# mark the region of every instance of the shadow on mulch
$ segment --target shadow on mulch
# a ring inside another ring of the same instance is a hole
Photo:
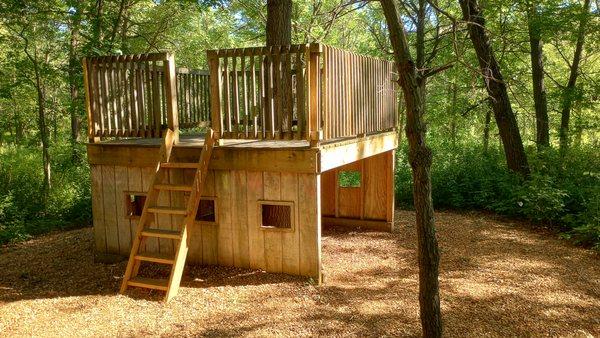
[[[74,231],[55,233],[13,246],[8,246],[0,250],[0,302],[12,302],[21,300],[91,295],[117,295],[127,262],[124,257],[120,262],[110,264],[95,262],[93,236],[91,229],[87,228]],[[240,286],[285,283],[303,284],[308,282],[306,278],[281,274],[270,274],[263,271],[227,267],[209,266],[187,266],[182,281],[182,287],[207,288],[223,286]],[[137,299],[161,300],[165,292],[142,290],[130,288],[127,294]],[[140,272],[148,277],[168,277],[168,270],[159,268],[155,265],[147,267],[142,266]]]

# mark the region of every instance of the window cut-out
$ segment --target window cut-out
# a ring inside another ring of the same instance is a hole
[[[136,218],[141,216],[146,198],[146,195],[142,193],[135,193],[125,192],[126,211],[126,215],[131,218]]]
[[[293,202],[266,201],[259,202],[260,220],[260,224],[262,228],[271,229],[291,230],[293,227],[294,218],[293,213]]]
[[[202,198],[199,203],[199,206],[196,214],[195,221],[205,222],[216,223],[216,208],[214,199],[206,199]]]
[[[361,185],[361,175],[360,171],[340,171],[338,174],[338,183],[340,187],[360,187]]]

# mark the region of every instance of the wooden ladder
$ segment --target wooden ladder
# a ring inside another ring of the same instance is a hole
[[[201,195],[206,178],[209,163],[215,142],[213,130],[209,129],[206,135],[200,158],[198,163],[190,163],[170,162],[171,154],[175,139],[174,131],[168,130],[160,150],[160,159],[150,184],[143,210],[138,223],[128,263],[120,290],[121,295],[131,286],[166,291],[165,301],[172,299],[177,293],[184,269],[188,248],[187,227],[194,223]],[[142,261],[153,263],[171,265],[170,279],[156,279],[137,276]],[[174,253],[170,255],[140,251],[146,239],[151,237],[175,240]],[[190,193],[186,208],[159,206],[157,203],[159,192],[170,192]],[[168,183],[167,170],[196,169],[192,186],[163,183],[166,177]],[[156,217],[149,217],[156,214],[168,214],[185,216],[179,230],[171,230],[159,229],[157,224],[151,229],[152,223],[157,223]]]

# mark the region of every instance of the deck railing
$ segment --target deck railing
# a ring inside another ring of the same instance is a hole
[[[188,128],[208,126],[210,121],[210,102],[209,79],[209,72],[205,70],[193,70],[185,68],[176,68],[178,110],[179,128]]]
[[[183,68],[174,69],[174,57],[166,53],[156,53],[152,54],[95,57],[84,59],[84,76],[86,92],[86,103],[88,114],[89,141],[94,142],[106,137],[161,137],[167,127],[173,130],[205,126],[210,123],[210,103],[208,72]],[[170,111],[178,111],[175,116]]]
[[[294,45],[290,46],[264,47],[207,51],[211,76],[211,88],[213,127],[223,138],[294,139],[306,138],[310,130],[310,103],[308,99],[310,71],[306,71],[311,50],[309,45]]]
[[[88,113],[88,130],[90,142],[94,142],[103,137],[161,137],[167,126],[173,130],[178,129],[177,108],[174,59],[172,55],[164,53],[138,55],[93,57],[84,59],[84,83],[86,91],[86,109]]]
[[[396,89],[392,62],[359,55],[321,44],[298,45],[217,50],[207,52],[210,72],[175,68],[174,57],[168,53],[84,58],[84,74],[90,143],[108,137],[161,137],[167,128],[174,130],[211,125],[221,138],[276,139],[307,139],[312,144],[325,140],[369,134],[389,130],[396,126]]]
[[[283,139],[306,139],[312,142],[371,133],[392,129],[396,123],[396,93],[393,72],[393,63],[356,54],[320,44],[299,45],[217,50],[207,52],[211,77],[211,88],[213,128],[224,138]]]
[[[397,101],[396,84],[394,76],[394,66],[393,62],[360,55],[351,52],[328,46],[323,46],[324,56],[323,71],[324,91],[322,99],[322,123],[324,139],[328,139],[373,133],[393,129],[396,125]]]

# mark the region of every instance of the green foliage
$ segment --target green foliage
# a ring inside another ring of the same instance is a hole
[[[339,186],[342,187],[360,187],[361,185],[361,173],[358,171],[340,171],[338,174]]]
[[[432,197],[436,208],[467,209],[489,210],[504,215],[523,218],[548,225],[564,232],[565,236],[581,243],[600,246],[600,159],[600,155],[591,147],[573,149],[563,160],[556,150],[549,149],[541,154],[530,153],[532,176],[526,180],[507,172],[501,149],[490,149],[486,154],[480,146],[462,146],[458,148],[433,143],[434,159],[431,172],[432,178]],[[410,167],[407,160],[407,151],[405,147],[398,151],[398,159],[396,175],[396,200],[401,206],[408,207],[412,206],[412,183]]]
[[[44,198],[43,185],[43,175],[40,169],[42,161],[39,150],[21,146],[13,146],[0,148],[0,244],[12,241],[23,240],[35,235],[59,228],[66,228],[74,226],[83,226],[90,223],[91,217],[91,209],[89,169],[85,161],[72,162],[70,145],[60,145],[52,148],[52,187],[48,195]],[[79,151],[82,155],[86,148],[80,147]]]

